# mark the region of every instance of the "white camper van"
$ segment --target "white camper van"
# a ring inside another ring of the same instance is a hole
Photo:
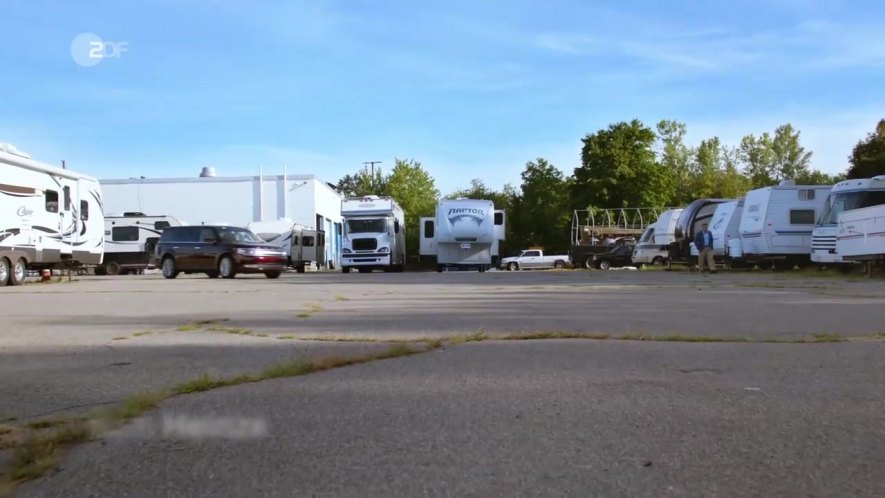
[[[271,221],[251,222],[246,227],[267,243],[277,246],[286,254],[288,266],[295,268],[297,272],[304,273],[307,265],[315,264],[317,268],[322,267],[325,253],[325,231],[319,230],[294,223],[289,217]]]
[[[117,275],[134,271],[140,274],[144,269],[155,268],[153,254],[155,246],[166,227],[173,226],[179,226],[184,224],[174,217],[163,215],[151,216],[138,212],[127,212],[120,216],[105,216],[105,249],[103,263],[95,268],[95,275]]]
[[[104,250],[104,228],[101,189],[96,179],[65,169],[39,163],[9,144],[0,144],[0,285],[21,285],[28,269],[52,268],[60,264],[101,264]]]
[[[818,217],[822,213],[827,194],[832,187],[824,185],[796,185],[791,181],[783,181],[777,186],[759,188],[746,193],[740,224],[740,258],[751,263],[784,261],[791,264],[810,262],[812,232]]]
[[[670,209],[661,213],[655,222],[649,225],[640,237],[634,248],[631,260],[636,264],[664,264],[669,256],[668,245],[675,241],[674,231],[677,220],[683,209]]]
[[[845,260],[885,264],[885,203],[879,205],[863,208],[844,211],[838,215],[838,228],[836,244],[836,253]]]
[[[348,273],[353,267],[363,274],[376,269],[399,272],[404,270],[406,261],[404,212],[393,198],[373,196],[343,199],[341,206],[341,214],[344,220],[344,232],[341,267],[343,273]]]
[[[825,202],[823,213],[818,219],[812,235],[812,249],[811,260],[817,263],[832,264],[853,263],[849,260],[845,260],[838,252],[837,247],[838,223],[840,214],[847,211],[885,204],[885,174],[871,178],[847,180],[840,182],[833,186]]]
[[[495,210],[493,202],[489,200],[465,199],[446,199],[438,202],[436,218],[421,218],[420,251],[421,256],[436,256],[437,270],[441,272],[448,268],[475,268],[483,273],[493,265],[493,251],[497,246],[495,241],[505,240],[505,213],[501,210]]]

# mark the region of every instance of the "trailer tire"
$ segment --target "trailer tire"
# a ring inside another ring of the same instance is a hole
[[[11,280],[11,266],[9,260],[5,258],[0,258],[0,287],[6,286]]]
[[[299,273],[305,273],[305,263],[303,262],[299,262],[298,266],[296,268],[296,272]]]
[[[113,260],[105,264],[106,275],[116,276],[121,274],[121,265],[117,262]]]
[[[106,271],[104,267],[102,266],[98,266],[94,268],[94,275],[98,276],[102,276],[106,275]]]
[[[341,269],[342,273],[350,273],[351,268],[350,267],[346,267],[342,266]]]
[[[13,265],[9,277],[9,284],[13,286],[23,285],[27,272],[27,266],[25,260],[19,257]]]
[[[510,262],[507,267],[508,271],[517,271],[519,270],[519,266],[518,263],[514,262]]]
[[[235,264],[233,260],[230,256],[225,255],[220,258],[218,265],[218,270],[219,274],[222,278],[229,279],[235,278],[236,274]]]

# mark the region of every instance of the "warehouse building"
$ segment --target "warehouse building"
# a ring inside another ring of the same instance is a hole
[[[255,176],[219,177],[213,168],[204,168],[199,176],[190,178],[137,178],[100,180],[104,201],[105,215],[120,215],[126,212],[140,212],[149,215],[169,215],[189,224],[223,224],[235,226],[245,226],[252,221],[269,221],[290,217],[295,223],[326,230],[326,263],[334,268],[339,264],[342,234],[341,195],[329,184],[313,175],[264,175],[260,172]]]

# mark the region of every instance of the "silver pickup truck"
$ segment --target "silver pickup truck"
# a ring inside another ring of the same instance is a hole
[[[568,255],[544,255],[543,251],[531,249],[522,251],[518,256],[503,258],[500,263],[500,268],[514,271],[524,269],[565,268],[570,262]]]

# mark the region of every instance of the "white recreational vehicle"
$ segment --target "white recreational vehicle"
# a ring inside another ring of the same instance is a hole
[[[406,261],[404,212],[392,197],[368,196],[342,199],[341,207],[344,229],[341,260],[342,273],[348,273],[353,267],[362,273],[378,269],[400,272],[404,270]]]
[[[880,205],[844,211],[838,215],[838,227],[836,243],[836,253],[845,260],[883,264],[885,261],[885,203]]]
[[[823,209],[823,213],[818,219],[812,235],[812,247],[811,260],[817,263],[832,264],[852,263],[851,259],[846,261],[838,252],[837,246],[838,224],[840,214],[847,211],[885,204],[885,174],[871,178],[847,180],[840,182],[833,186],[827,198]]]
[[[0,286],[22,284],[28,269],[52,268],[60,264],[101,264],[104,249],[104,228],[101,190],[96,179],[68,170],[39,163],[9,144],[0,144]]]
[[[751,263],[784,261],[791,264],[806,263],[810,261],[812,234],[816,220],[823,210],[826,197],[832,186],[822,185],[796,185],[791,181],[783,181],[777,186],[759,188],[746,193],[744,207],[740,222],[740,259]]]
[[[153,255],[154,249],[164,229],[170,226],[179,226],[184,224],[175,217],[163,215],[151,216],[138,212],[127,212],[120,216],[105,216],[105,249],[103,263],[95,268],[95,275],[116,275],[133,271],[140,273],[145,269],[154,268]]]
[[[663,264],[668,258],[668,245],[675,241],[674,231],[677,219],[683,210],[679,209],[669,209],[661,213],[656,220],[645,229],[633,251],[632,262],[636,264]]]
[[[437,270],[441,272],[449,267],[464,268],[476,268],[482,273],[493,265],[492,257],[497,247],[496,241],[505,240],[505,216],[503,210],[495,210],[493,202],[489,200],[465,199],[448,199],[438,201],[436,218],[421,218],[420,251],[421,256],[435,256],[437,261]]]
[[[307,265],[314,264],[319,268],[323,266],[323,257],[325,253],[325,232],[298,224],[289,218],[282,218],[274,221],[264,221],[248,223],[247,227],[265,242],[276,246],[285,252],[288,262],[288,266],[295,268],[299,273],[304,273]]]

